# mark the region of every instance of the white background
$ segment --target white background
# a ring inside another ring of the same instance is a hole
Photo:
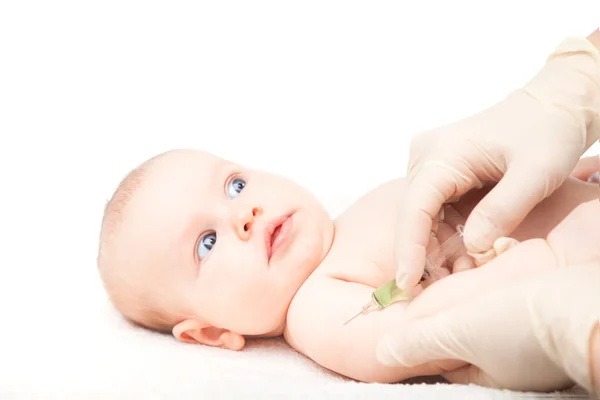
[[[72,341],[85,346],[87,321],[99,318],[94,311],[105,301],[95,270],[98,231],[103,208],[121,178],[137,164],[159,152],[173,148],[192,147],[203,148],[249,166],[268,169],[289,176],[314,191],[334,216],[372,186],[405,173],[409,138],[420,131],[462,118],[497,102],[532,77],[562,38],[571,35],[587,35],[600,24],[600,3],[591,0],[547,1],[279,1],[137,1],[5,1],[0,3],[0,234],[0,280],[1,366],[27,368],[33,361],[26,355],[37,354],[36,361],[44,360],[43,349],[61,346],[64,356],[54,362],[67,362]]]

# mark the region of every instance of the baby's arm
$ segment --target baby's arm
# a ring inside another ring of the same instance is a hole
[[[389,367],[380,364],[376,358],[376,349],[379,339],[389,331],[391,327],[399,325],[407,303],[397,303],[384,310],[377,310],[366,315],[362,315],[345,325],[346,321],[360,311],[362,306],[369,301],[373,288],[357,283],[344,281],[327,276],[317,276],[308,280],[297,294],[289,310],[285,338],[291,346],[324,367],[346,376],[360,381],[390,383],[397,382],[411,377],[441,374],[443,370],[433,365],[426,365],[415,368]]]
[[[443,374],[447,370],[458,368],[465,363],[458,361],[447,361],[419,366],[414,368],[384,366],[376,360],[376,349],[380,339],[395,327],[401,326],[403,319],[410,315],[413,308],[419,313],[437,312],[447,304],[444,293],[451,292],[449,297],[456,301],[462,301],[461,293],[471,293],[478,288],[483,290],[498,281],[498,275],[489,274],[490,269],[484,268],[468,272],[473,279],[462,280],[460,287],[467,290],[457,291],[453,281],[461,278],[462,273],[447,276],[419,294],[412,302],[399,302],[383,310],[379,310],[357,317],[346,325],[344,323],[359,312],[364,304],[368,302],[374,289],[370,286],[322,275],[310,277],[298,292],[288,312],[285,338],[292,347],[326,368],[360,381],[389,383],[398,382],[412,377]],[[552,251],[544,239],[535,239],[516,245],[514,250],[508,251],[488,263],[501,265],[502,277],[505,281],[516,279],[526,273],[551,268],[555,260]],[[348,270],[377,268],[365,261],[359,266],[348,265]],[[496,246],[499,251],[505,251],[507,246]],[[523,269],[522,263],[529,263],[529,268]],[[360,263],[356,260],[348,262]]]
[[[382,366],[376,359],[376,350],[379,340],[394,327],[398,327],[405,318],[412,319],[431,315],[464,301],[468,301],[475,294],[500,284],[509,282],[565,265],[569,262],[600,258],[600,250],[596,244],[600,241],[600,202],[596,199],[579,205],[560,223],[551,230],[546,239],[537,238],[506,246],[506,238],[500,239],[493,258],[480,268],[448,276],[430,286],[410,303],[397,303],[387,309],[360,316],[344,326],[344,323],[358,312],[365,303],[369,301],[373,287],[328,276],[314,276],[307,280],[297,294],[289,310],[285,337],[290,345],[319,364],[338,373],[361,381],[372,382],[398,382],[412,377],[442,374],[447,370],[459,367],[462,363],[450,361],[411,368]],[[365,260],[361,265],[348,266],[349,270],[371,270],[375,267]],[[358,259],[347,263],[362,263]]]

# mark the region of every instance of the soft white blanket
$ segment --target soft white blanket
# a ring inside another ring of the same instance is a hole
[[[582,391],[574,390],[562,394],[540,395],[487,389],[474,386],[450,385],[439,379],[415,380],[412,384],[370,384],[354,382],[327,371],[291,349],[281,340],[251,341],[245,351],[235,352],[195,345],[181,344],[168,335],[159,335],[131,326],[120,318],[107,303],[101,302],[75,318],[55,318],[48,318],[54,325],[47,325],[46,332],[14,332],[18,342],[18,347],[6,347],[4,354],[9,356],[10,363],[0,376],[0,395],[7,395],[11,398],[55,398],[59,399],[80,398],[122,399],[189,398],[315,398],[328,397],[341,398],[480,399],[546,398],[588,398]]]

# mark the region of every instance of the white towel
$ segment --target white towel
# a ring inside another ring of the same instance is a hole
[[[544,395],[495,390],[472,386],[446,384],[441,378],[414,379],[408,384],[368,384],[351,381],[321,367],[293,350],[282,339],[273,339],[249,341],[247,348],[240,352],[180,343],[170,336],[153,333],[126,323],[106,302],[74,320],[65,309],[64,318],[50,318],[54,323],[46,332],[31,332],[29,336],[18,335],[21,357],[11,357],[11,367],[3,371],[0,380],[0,396],[9,394],[16,398],[29,398],[33,397],[65,399],[74,398],[124,399],[187,398],[201,399],[224,398],[317,398],[333,396],[337,398],[387,398],[434,399],[588,398],[583,391],[575,390],[560,394]]]

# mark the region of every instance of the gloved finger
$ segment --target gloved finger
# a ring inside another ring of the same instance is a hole
[[[395,245],[395,258],[397,266],[396,280],[399,287],[404,290],[409,290],[417,284],[423,274],[426,254],[426,250],[435,215],[439,212],[446,199],[455,194],[456,185],[454,177],[448,169],[442,167],[437,163],[429,163],[427,167],[421,168],[413,180],[408,186],[405,204],[399,213],[398,226]]]
[[[515,238],[501,237],[495,241],[490,249],[485,252],[473,254],[470,255],[471,259],[473,260],[476,267],[480,267],[486,264],[505,252],[519,244],[519,243]]]
[[[390,366],[397,366],[412,367],[426,363],[444,360],[460,360],[470,362],[470,350],[465,346],[461,345],[462,341],[469,333],[464,330],[467,317],[460,314],[460,307],[442,312],[434,316],[404,324],[401,328],[383,337],[377,347],[376,357],[380,363]]]
[[[455,307],[471,303],[473,299],[490,291],[504,284],[516,281],[554,268],[556,264],[553,253],[547,251],[547,244],[542,241],[529,241],[502,254],[489,262],[484,268],[476,268],[457,274],[451,275],[442,280],[436,282],[425,290],[407,306],[403,318],[410,321],[425,318]],[[523,259],[527,259],[531,253],[542,254],[530,263],[527,268],[523,268]]]
[[[453,274],[467,271],[476,268],[477,266],[475,262],[471,257],[467,256],[459,256],[452,264],[452,272]]]
[[[600,172],[600,156],[592,156],[580,159],[579,161],[571,173],[571,176],[577,179],[584,181],[590,181],[590,179],[596,173]]]
[[[502,179],[474,208],[469,216],[465,225],[464,235],[466,248],[471,253],[485,252],[491,248],[495,240],[502,236],[508,236],[523,220],[532,209],[548,195],[547,183],[548,179],[547,172],[542,169],[536,170],[520,165],[511,165]]]
[[[411,181],[411,177],[415,175],[417,171],[422,164],[421,162],[422,160],[422,154],[420,153],[410,151],[412,152],[409,154],[409,158],[406,171],[406,176],[409,182]]]
[[[474,364],[469,364],[440,374],[448,381],[455,384],[472,384],[485,387],[502,389],[525,392],[532,391],[538,391],[542,388],[546,391],[557,390],[563,390],[573,386],[573,381],[566,375],[564,370],[552,362],[548,362],[540,374],[540,368],[531,367],[528,371],[511,369],[510,366],[506,367],[502,367],[498,359],[499,368],[489,367],[489,371],[485,371],[488,367],[479,367]],[[527,360],[527,356],[523,356],[523,361]]]
[[[407,165],[406,176],[409,182],[410,182],[419,169],[424,165],[423,160],[431,153],[431,149],[435,146],[435,131],[426,131],[418,134],[413,137],[410,142],[409,157]]]
[[[433,218],[432,223],[431,231],[436,237],[440,235],[439,234],[438,230],[440,225],[443,221],[444,217],[444,208],[442,207],[436,216]]]
[[[454,383],[461,385],[475,385],[493,388],[497,388],[499,387],[493,379],[484,372],[477,366],[472,364],[442,374],[442,377],[448,381]]]

